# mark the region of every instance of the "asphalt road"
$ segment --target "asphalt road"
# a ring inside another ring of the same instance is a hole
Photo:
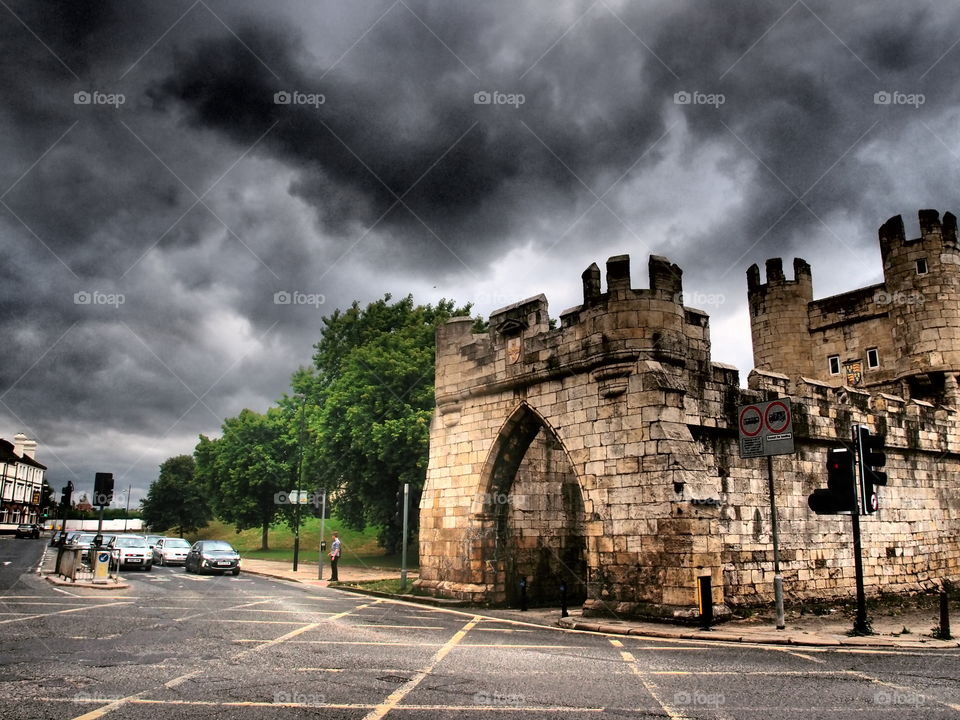
[[[20,564],[0,567],[0,665],[0,715],[4,718],[251,718],[457,718],[461,720],[507,718],[757,718],[960,718],[960,653],[773,647],[605,636],[540,627],[468,612],[441,610],[250,576],[195,576],[175,567],[125,573],[131,588],[112,592],[54,588],[31,572],[10,581],[10,575],[36,566],[44,541],[0,540],[0,557],[22,554]]]

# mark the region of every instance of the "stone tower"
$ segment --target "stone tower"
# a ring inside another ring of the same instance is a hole
[[[780,257],[766,260],[766,283],[761,285],[759,267],[755,264],[748,269],[748,298],[755,369],[780,372],[792,377],[814,374],[809,329],[809,305],[813,298],[811,270],[809,264],[799,258],[794,259],[794,280],[786,280]]]
[[[908,240],[905,235],[904,224],[900,214],[891,218],[878,230],[886,290],[883,299],[886,303],[895,356],[894,379],[902,383],[901,393],[911,397],[938,396],[945,391],[955,394],[957,372],[960,368],[960,254],[958,250],[956,217],[947,211],[941,221],[937,210],[927,209],[919,212],[920,238]]]

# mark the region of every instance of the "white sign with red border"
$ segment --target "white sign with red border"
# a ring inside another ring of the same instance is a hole
[[[759,457],[795,453],[792,422],[792,407],[789,399],[778,399],[771,401],[738,406],[738,427],[741,457]]]

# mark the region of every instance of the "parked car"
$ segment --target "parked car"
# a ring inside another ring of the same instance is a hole
[[[158,541],[165,538],[163,536],[152,534],[144,535],[144,536],[151,551],[155,546]]]
[[[225,572],[230,571],[234,575],[238,575],[240,571],[240,555],[227,541],[213,540],[202,540],[194,543],[186,557],[184,565],[187,572]]]
[[[143,568],[149,572],[152,568],[152,554],[146,540],[143,536],[129,535],[119,535],[114,537],[108,545],[111,552],[111,566],[118,569],[130,566]]]
[[[31,538],[35,539],[40,537],[40,527],[36,524],[19,524],[15,532],[16,538]]]
[[[159,566],[174,565],[185,565],[186,557],[191,547],[190,543],[186,540],[179,538],[172,538],[160,537],[156,542],[152,550],[153,562]]]
[[[95,532],[81,532],[73,538],[72,543],[73,547],[79,547],[82,549],[81,556],[81,561],[90,565],[90,550],[97,535]],[[102,546],[107,546],[114,537],[113,535],[108,535],[104,534],[102,537]]]

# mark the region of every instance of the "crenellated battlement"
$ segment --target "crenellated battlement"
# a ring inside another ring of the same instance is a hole
[[[903,220],[901,215],[892,216],[879,228],[878,235],[882,258],[886,267],[889,257],[900,254],[903,250],[919,243],[926,244],[931,251],[941,247],[954,252],[957,248],[957,218],[951,213],[946,211],[941,222],[939,212],[934,209],[923,209],[918,212],[920,231],[920,238],[907,239]]]
[[[782,258],[771,258],[766,261],[765,266],[767,283],[761,283],[759,267],[754,263],[747,271],[748,285],[748,293],[751,297],[755,294],[764,294],[778,288],[794,288],[799,296],[809,295],[812,300],[812,275],[810,265],[804,260],[796,257],[793,262],[794,278],[790,281],[784,276]]]
[[[618,255],[606,261],[606,292],[601,287],[601,270],[594,262],[581,275],[584,303],[560,313],[560,327],[551,327],[546,297],[539,295],[491,312],[487,333],[474,334],[467,318],[453,318],[439,330],[437,340],[437,398],[446,397],[454,382],[462,389],[466,385],[481,384],[492,370],[502,368],[504,382],[517,387],[578,368],[618,367],[645,357],[679,367],[709,372],[709,333],[707,313],[683,306],[682,270],[666,258],[651,255],[648,262],[649,289],[632,288],[630,256]]]
[[[785,279],[780,258],[767,260],[767,282],[762,285],[756,264],[746,271],[755,367],[761,370],[783,372],[795,382],[800,376],[819,379],[833,386],[847,384],[936,403],[956,404],[955,378],[960,369],[960,250],[957,243],[957,219],[951,212],[942,217],[935,209],[919,210],[920,237],[908,240],[901,215],[892,216],[878,230],[884,282],[814,301],[810,266],[799,258],[794,260],[794,280]]]

